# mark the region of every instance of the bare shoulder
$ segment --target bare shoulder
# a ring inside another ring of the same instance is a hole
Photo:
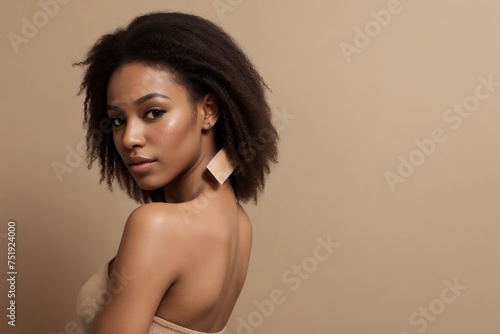
[[[169,204],[165,203],[154,202],[141,205],[132,211],[126,223],[130,222],[134,223],[139,220],[145,221],[147,219],[149,227],[163,224],[168,221],[175,217],[175,210],[173,206]]]
[[[175,233],[179,232],[181,225],[179,219],[179,214],[175,207],[166,203],[148,203],[140,206],[133,210],[127,219],[124,230],[124,235],[128,230],[132,230],[136,233],[161,233],[161,237],[164,238]],[[164,231],[169,231],[168,235],[163,234]]]
[[[152,265],[159,260],[163,259],[165,254],[169,253],[173,250],[178,250],[182,245],[183,234],[181,225],[178,220],[174,207],[170,206],[165,203],[149,203],[140,206],[133,210],[127,219],[123,231],[117,256],[117,260],[132,263],[142,263],[143,267],[149,263]],[[171,262],[173,269],[175,264]]]

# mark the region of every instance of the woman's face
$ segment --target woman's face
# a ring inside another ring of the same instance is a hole
[[[117,150],[139,187],[145,190],[154,190],[162,187],[190,172],[196,166],[201,154],[202,131],[204,126],[204,114],[202,108],[194,107],[190,101],[188,93],[184,87],[176,83],[167,71],[159,70],[137,63],[131,63],[119,67],[111,76],[107,90],[107,112],[113,123],[113,139]]]

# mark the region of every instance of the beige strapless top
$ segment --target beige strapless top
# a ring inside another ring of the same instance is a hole
[[[107,288],[107,284],[109,277],[108,273],[110,260],[101,266],[88,280],[83,286],[78,294],[77,303],[77,313],[80,322],[86,334],[92,334],[92,327],[96,316],[111,295]],[[150,328],[147,334],[210,334],[183,327],[156,316],[153,316],[152,323]],[[222,331],[212,334],[224,334],[226,327]]]

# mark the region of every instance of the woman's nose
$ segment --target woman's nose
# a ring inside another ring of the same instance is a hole
[[[124,135],[122,140],[123,144],[126,148],[131,149],[138,146],[144,146],[145,142],[145,139],[143,131],[144,129],[140,122],[136,120],[129,120],[125,125],[125,130]]]

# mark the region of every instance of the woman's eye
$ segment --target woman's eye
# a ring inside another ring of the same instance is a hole
[[[113,126],[119,126],[123,124],[125,123],[123,122],[125,122],[123,118],[113,118],[111,119]]]
[[[165,111],[161,109],[150,109],[152,110],[148,110],[145,115],[145,118],[157,118],[161,116],[165,113]],[[150,115],[150,117],[147,116]]]

